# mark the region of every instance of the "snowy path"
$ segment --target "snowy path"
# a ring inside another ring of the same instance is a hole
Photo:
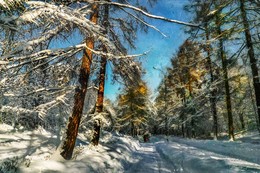
[[[235,158],[226,154],[219,153],[215,151],[211,151],[207,148],[203,149],[202,147],[198,148],[191,143],[187,144],[176,142],[165,142],[161,141],[161,142],[152,143],[148,144],[141,144],[141,148],[135,153],[138,161],[132,164],[130,168],[127,171],[127,173],[160,173],[179,172],[190,173],[213,172],[221,172],[225,173],[242,172],[250,173],[260,172],[260,165],[256,163],[247,161],[243,159]]]
[[[165,155],[168,159],[174,163],[175,168],[175,172],[190,172],[194,173],[207,172],[221,172],[225,173],[242,172],[260,172],[260,165],[255,163],[250,162],[232,157],[209,151],[189,145],[181,143],[173,142],[166,143],[164,142],[160,142],[155,144],[158,152],[162,155]]]
[[[130,168],[125,172],[127,173],[168,173],[173,172],[171,171],[175,168],[162,157],[160,155],[157,151],[155,145],[150,143],[144,143],[146,144],[141,144],[141,148],[135,152],[134,156],[136,157],[138,161],[136,163],[132,164]]]

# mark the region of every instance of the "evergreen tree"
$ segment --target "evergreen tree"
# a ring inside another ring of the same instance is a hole
[[[210,24],[212,20],[212,15],[207,15],[209,14],[212,7],[212,3],[208,1],[193,1],[192,4],[186,6],[186,10],[187,10],[194,13],[194,21],[199,22],[199,21],[203,23],[205,35],[205,42],[203,47],[206,52],[206,58],[207,62],[205,63],[207,71],[208,74],[209,72],[210,82],[210,91],[209,93],[211,109],[213,120],[213,124],[214,138],[216,141],[218,134],[218,124],[217,111],[216,102],[217,104],[216,95],[216,88],[212,86],[214,84],[216,80],[214,74],[214,70],[212,60],[212,54],[213,56],[212,50],[212,46],[210,40],[210,33],[212,28],[211,28]]]
[[[168,71],[168,73],[164,80],[159,87],[159,94],[156,99],[156,106],[159,111],[168,114],[167,117],[172,120],[172,117],[168,115],[178,114],[179,114],[179,122],[168,121],[182,126],[182,134],[195,137],[195,125],[197,108],[195,98],[199,95],[199,91],[201,87],[205,69],[204,68],[204,61],[200,52],[199,46],[195,43],[188,40],[186,40],[180,47],[177,55],[172,58],[172,67]],[[166,121],[165,125],[168,126]]]
[[[163,78],[158,88],[158,96],[156,97],[155,104],[156,109],[157,107],[157,112],[156,123],[157,121],[156,129],[160,129],[161,133],[164,133],[167,137],[169,134],[170,119],[171,111],[171,104],[170,104],[172,101],[171,92],[170,80],[168,73],[166,73]]]
[[[141,83],[137,86],[129,87],[126,86],[123,92],[123,93],[118,96],[118,108],[117,113],[118,111],[117,125],[117,129],[121,132],[129,134],[133,136],[134,137],[139,134],[144,133],[148,128],[147,123],[150,117],[149,116],[149,110],[147,106],[148,102],[148,89],[145,83]]]

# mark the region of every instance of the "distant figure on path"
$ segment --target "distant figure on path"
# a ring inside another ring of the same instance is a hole
[[[149,131],[146,131],[143,136],[144,143],[145,142],[149,142],[149,140],[150,136]]]

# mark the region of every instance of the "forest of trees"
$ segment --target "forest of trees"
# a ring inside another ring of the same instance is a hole
[[[166,110],[167,121],[162,119],[161,128],[167,135],[169,128],[172,134],[185,136],[186,137],[195,137],[204,138],[214,137],[215,139],[223,133],[229,133],[229,140],[234,140],[234,134],[239,131],[259,128],[259,104],[258,100],[259,90],[258,62],[259,50],[259,15],[257,9],[260,5],[255,1],[247,2],[243,1],[216,1],[212,2],[206,1],[192,1],[186,5],[185,9],[194,14],[194,22],[202,23],[204,30],[190,29],[186,31],[191,34],[190,38],[181,45],[177,54],[172,57],[172,65],[165,71],[165,75],[158,90],[159,94],[156,100],[160,111],[165,112]],[[159,105],[168,105],[164,107]]]
[[[259,41],[259,14],[257,10],[259,6],[259,2],[253,1],[217,1],[211,2],[210,1],[192,1],[184,7],[186,10],[194,14],[194,22],[202,23],[203,31],[193,28],[186,31],[191,34],[190,38],[181,45],[177,54],[172,57],[172,65],[166,71],[164,77],[158,90],[159,94],[156,100],[160,111],[164,112],[167,111],[167,121],[162,119],[161,128],[167,135],[169,128],[172,134],[192,137],[206,138],[213,137],[216,139],[224,133],[229,133],[229,140],[234,140],[234,134],[239,131],[259,128],[259,77],[258,73]],[[165,107],[159,106],[163,104],[168,106]]]
[[[148,131],[152,134],[174,135],[191,138],[198,138],[217,139],[226,135],[233,141],[237,132],[258,129],[260,133],[260,87],[258,71],[260,50],[260,16],[259,12],[260,4],[258,0],[217,0],[212,2],[205,0],[189,0],[184,8],[194,18],[188,22],[178,21],[149,13],[150,9],[156,4],[158,0],[151,0],[145,3],[138,0],[123,1],[119,0],[112,1],[108,0],[99,1],[95,0],[50,0],[44,1],[10,0],[0,2],[0,123],[7,123],[18,129],[34,129],[40,126],[62,137],[59,148],[61,156],[66,159],[71,159],[78,132],[85,132],[88,136],[93,145],[98,145],[102,130],[115,131],[133,136],[141,135]],[[152,92],[144,79],[145,70],[138,58],[148,54],[144,53],[133,55],[128,54],[129,49],[137,49],[135,42],[139,32],[144,34],[152,29],[162,34],[160,29],[150,24],[148,19],[169,22],[173,25],[180,24],[184,26],[185,31],[189,36],[172,56],[168,67],[159,70],[163,75],[155,100],[151,99]],[[115,103],[104,97],[105,82],[108,75],[112,76],[112,82],[121,84],[122,88]],[[107,65],[112,69],[112,74],[107,74]]]

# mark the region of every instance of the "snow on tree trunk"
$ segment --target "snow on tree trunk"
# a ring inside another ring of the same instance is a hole
[[[77,137],[80,120],[81,119],[83,110],[85,97],[87,90],[87,86],[90,73],[90,71],[92,60],[93,55],[91,50],[87,49],[86,49],[83,54],[81,67],[80,70],[80,74],[79,79],[80,87],[76,88],[75,92],[74,101],[74,106],[73,108],[71,117],[69,119],[69,123],[66,132],[66,138],[63,143],[61,153],[60,153],[63,158],[68,160],[71,159],[75,143]],[[98,14],[98,7],[95,3],[92,8],[93,12],[93,13],[90,17],[90,21],[91,21],[96,24],[97,24]],[[95,37],[91,36],[90,37],[86,39],[86,46],[91,49],[93,50],[94,48],[94,38]]]
[[[99,81],[99,85],[97,101],[96,105],[96,109],[97,113],[101,113],[103,111],[104,93],[105,80],[106,72],[107,58],[106,56],[102,56],[101,59],[101,63]],[[92,142],[94,146],[97,146],[99,143],[100,132],[101,126],[101,121],[100,119],[96,119],[94,123],[94,132]],[[105,7],[103,23],[103,27],[105,28],[104,34],[107,34],[108,24],[108,22],[109,8],[107,4]],[[103,44],[103,51],[106,52],[107,52],[107,50],[105,46]]]

